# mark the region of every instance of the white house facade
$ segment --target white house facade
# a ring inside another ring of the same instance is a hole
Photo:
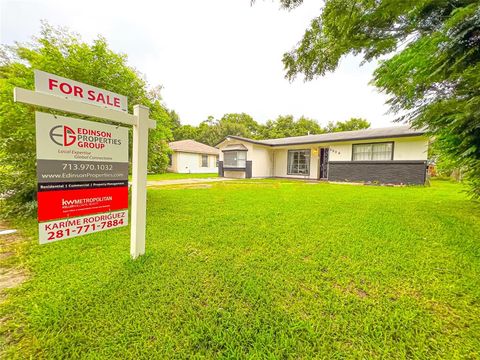
[[[220,151],[216,148],[191,140],[182,140],[169,143],[169,146],[172,150],[170,157],[169,165],[167,170],[171,172],[182,173],[218,173],[218,160]]]
[[[416,130],[406,126],[342,132],[265,140],[256,140],[230,136],[217,145],[220,151],[219,176],[238,178],[257,178],[274,177],[353,182],[371,182],[401,184],[424,184],[426,180],[428,138],[423,130]]]

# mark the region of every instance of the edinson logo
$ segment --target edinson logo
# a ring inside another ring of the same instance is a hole
[[[74,144],[77,138],[73,129],[65,125],[60,125],[56,126],[51,129],[49,134],[52,141],[58,145],[63,146],[70,146]]]

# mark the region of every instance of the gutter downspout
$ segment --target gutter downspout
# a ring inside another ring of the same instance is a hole
[[[271,173],[271,177],[275,177],[275,151],[276,150],[272,149],[272,160]]]

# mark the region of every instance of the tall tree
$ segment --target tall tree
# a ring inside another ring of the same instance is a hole
[[[329,122],[325,130],[328,132],[336,132],[345,131],[360,130],[369,128],[371,124],[366,120],[361,118],[351,118],[351,119],[343,122],[339,121],[335,122]]]
[[[203,143],[213,146],[218,142],[220,138],[218,126],[218,121],[212,116],[208,116],[208,118],[200,123],[198,130],[198,137],[196,140]]]
[[[341,58],[347,54],[360,55],[366,62],[389,54],[390,59],[381,61],[372,82],[388,95],[392,111],[401,114],[398,120],[407,121],[415,127],[425,127],[435,138],[441,151],[465,170],[465,175],[471,184],[474,196],[480,197],[480,2],[476,0],[327,0],[320,15],[312,20],[300,43],[283,57],[287,78],[292,79],[301,73],[309,80],[335,70]],[[283,6],[289,9],[301,4],[303,0],[280,0]]]
[[[161,98],[158,88],[148,94],[146,83],[138,72],[127,65],[127,59],[125,55],[115,53],[109,49],[105,38],[99,38],[91,44],[84,43],[78,36],[64,29],[56,29],[44,23],[40,35],[29,45],[18,44],[12,47],[3,47],[0,53],[0,194],[7,195],[6,202],[2,201],[2,210],[15,212],[26,215],[36,208],[35,195],[36,191],[35,162],[35,125],[33,108],[13,102],[13,87],[34,88],[33,69],[38,69],[76,80],[125,95],[129,98],[129,110],[132,111],[133,104],[141,104],[150,107],[151,111],[150,117],[157,120],[157,129],[150,132],[149,150],[149,168],[155,170],[163,169],[168,162],[166,141],[170,138],[171,121],[168,112],[160,103]]]
[[[296,121],[296,125],[298,136],[313,134],[320,134],[325,132],[325,130],[320,126],[316,120],[307,118],[303,116]]]
[[[237,125],[243,127],[246,131],[241,130],[245,135],[243,136],[248,136],[254,138],[258,136],[261,127],[251,116],[245,113],[227,113],[217,122],[220,126]]]
[[[181,126],[181,123],[179,115],[174,111],[176,110],[169,110],[168,113],[171,120],[172,126],[172,130],[173,130]]]
[[[185,125],[173,130],[175,140],[192,139],[212,146],[217,144],[224,138],[229,135],[233,135],[251,138],[258,138],[261,127],[250,115],[243,113],[228,113],[218,120],[211,116],[202,122],[197,128],[190,125]]]
[[[199,133],[198,128],[191,125],[182,125],[173,129],[173,136],[175,141],[191,139],[196,140],[199,138]]]
[[[292,115],[287,115],[285,116],[278,116],[276,120],[268,120],[262,131],[262,138],[277,138],[297,136],[301,136],[311,134],[319,134],[325,132],[315,120],[302,117],[296,121]]]

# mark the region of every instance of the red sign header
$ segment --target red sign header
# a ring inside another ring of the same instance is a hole
[[[127,111],[127,99],[125,96],[79,82],[52,74],[44,72],[39,70],[35,70],[35,90],[41,92],[47,93],[78,101],[95,104],[95,105],[123,111]]]

